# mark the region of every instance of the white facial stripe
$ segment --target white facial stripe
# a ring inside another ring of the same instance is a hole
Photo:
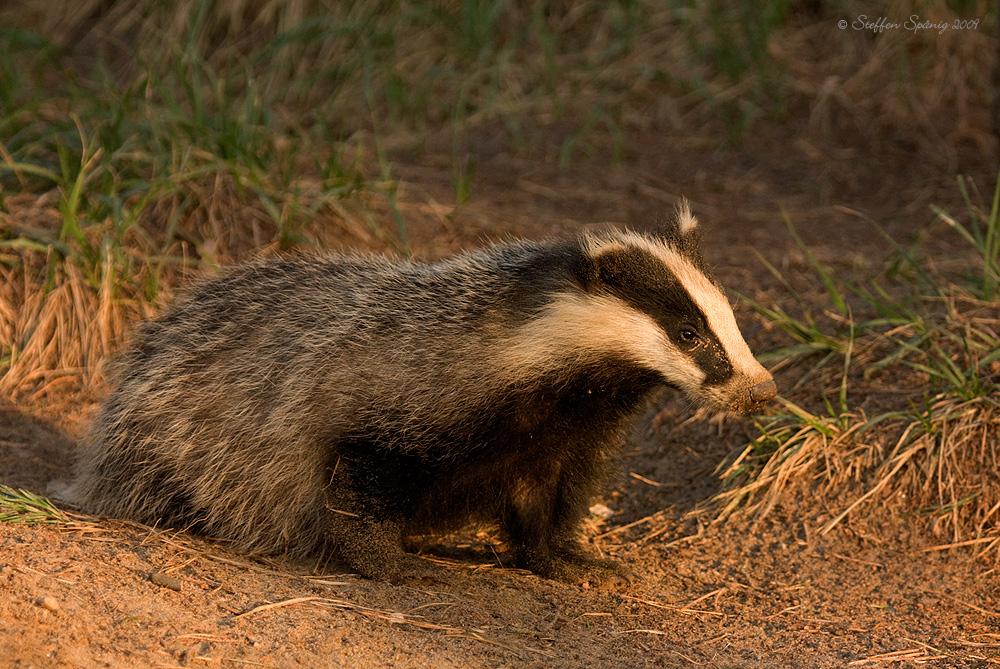
[[[630,307],[616,297],[563,293],[556,296],[540,317],[531,321],[520,330],[516,339],[502,353],[503,365],[513,378],[527,378],[560,367],[567,359],[598,358],[613,352],[646,368],[658,371],[670,382],[687,391],[695,391],[705,379],[705,373],[674,345],[651,317]]]
[[[643,240],[646,248],[663,262],[666,267],[677,277],[693,300],[705,316],[709,327],[719,340],[737,375],[744,375],[756,378],[768,378],[766,370],[756,361],[745,341],[735,320],[731,305],[723,292],[686,258],[669,246]]]

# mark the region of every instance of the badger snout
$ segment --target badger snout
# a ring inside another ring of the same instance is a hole
[[[771,376],[767,375],[762,381],[759,376],[755,379],[746,379],[741,383],[735,383],[730,392],[728,410],[740,413],[749,413],[757,410],[777,395],[777,387]]]
[[[759,409],[777,395],[777,387],[771,376],[765,370],[761,369],[762,374],[736,376],[727,383],[719,386],[708,386],[702,385],[699,400],[717,410],[741,413],[748,413]]]
[[[766,403],[775,397],[777,393],[777,388],[775,382],[771,378],[758,383],[751,388],[749,392],[750,407],[754,409],[759,407]]]

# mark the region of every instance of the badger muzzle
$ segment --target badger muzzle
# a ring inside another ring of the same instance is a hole
[[[777,395],[777,386],[770,375],[762,369],[763,374],[750,377],[737,377],[723,387],[722,397],[716,397],[720,402],[722,409],[739,413],[749,413],[760,409]]]
[[[753,410],[762,406],[775,397],[777,393],[777,387],[773,379],[767,379],[752,386],[749,392],[749,409]]]
[[[721,411],[729,411],[739,413],[749,413],[760,409],[777,395],[777,387],[771,376],[761,365],[751,372],[737,373],[726,382],[718,385],[703,384],[700,389],[699,398],[712,408]]]

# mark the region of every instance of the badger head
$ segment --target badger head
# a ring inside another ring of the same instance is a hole
[[[685,202],[678,210],[674,220],[652,235],[622,232],[586,237],[584,244],[586,259],[582,273],[585,294],[576,301],[590,313],[578,316],[592,325],[591,334],[602,338],[601,347],[611,347],[644,369],[657,372],[665,383],[683,391],[692,400],[718,410],[742,412],[754,411],[776,395],[776,386],[770,374],[754,358],[740,332],[730,304],[722,289],[707,270],[701,253],[699,225]]]

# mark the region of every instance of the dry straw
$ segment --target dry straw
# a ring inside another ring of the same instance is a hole
[[[871,300],[880,315],[868,322],[856,323],[834,280],[823,274],[842,314],[828,314],[834,322],[848,322],[850,333],[830,334],[808,313],[798,320],[779,308],[760,310],[803,343],[788,351],[812,351],[819,347],[831,349],[808,384],[795,390],[796,396],[822,396],[827,385],[840,371],[839,398],[825,401],[823,410],[806,409],[784,398],[781,410],[760,423],[761,434],[720,471],[728,487],[717,499],[721,519],[741,509],[763,518],[790,489],[819,495],[827,504],[849,490],[855,496],[817,529],[824,535],[846,520],[891,511],[929,528],[935,550],[972,546],[978,555],[1000,558],[1000,337],[997,274],[1000,246],[1000,185],[990,209],[969,205],[969,221],[961,227],[976,250],[949,272],[951,260],[907,258],[908,270],[901,272],[903,286],[919,285],[918,295],[889,296],[889,292],[854,288],[851,292]],[[854,409],[848,392],[856,386],[867,386],[871,395],[883,397],[868,413]],[[951,226],[959,225],[953,218],[938,213]]]

